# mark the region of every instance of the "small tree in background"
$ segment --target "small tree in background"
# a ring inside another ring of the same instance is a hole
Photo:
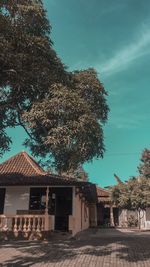
[[[150,151],[149,149],[145,149],[142,154],[141,161],[141,163],[139,167],[138,168],[140,175],[145,177],[146,178],[150,178]]]
[[[145,208],[150,206],[150,180],[147,179],[143,177],[138,177],[140,178],[132,178],[127,181],[128,182],[123,183],[119,183],[115,186],[111,188],[111,198],[114,203],[119,207],[124,209],[135,210],[138,212],[138,224],[140,229],[141,221],[141,211],[147,209]]]

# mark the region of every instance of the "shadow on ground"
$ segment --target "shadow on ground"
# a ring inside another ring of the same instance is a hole
[[[19,241],[5,242],[1,243],[0,247],[0,251],[6,253],[6,259],[3,261],[1,266],[19,266],[21,267],[26,266],[30,266],[38,264],[42,265],[48,263],[58,263],[66,261],[70,261],[75,260],[82,255],[83,256],[95,257],[98,261],[99,256],[103,258],[108,256],[116,259],[121,262],[128,263],[144,263],[150,260],[150,234],[148,233],[141,234],[135,233],[122,233],[115,229],[106,229],[104,230],[90,229],[77,235],[76,239],[72,239],[58,238],[53,235],[50,241]],[[10,251],[12,255],[7,255]]]

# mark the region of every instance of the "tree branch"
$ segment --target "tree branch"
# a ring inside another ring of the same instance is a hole
[[[18,109],[18,114],[17,112],[18,117],[18,121],[20,126],[23,127],[23,128],[27,134],[32,140],[36,141],[36,140],[32,135],[27,129],[21,119],[20,113],[22,112],[19,106],[20,105],[17,105]]]

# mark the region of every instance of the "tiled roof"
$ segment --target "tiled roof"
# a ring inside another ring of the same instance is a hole
[[[97,202],[96,185],[89,182],[79,181],[78,181],[72,178],[47,173],[43,171],[33,158],[29,156],[26,152],[22,152],[12,157],[0,165],[0,186],[66,186],[74,186],[79,187],[81,191],[89,202]]]
[[[109,197],[110,196],[110,192],[107,190],[103,189],[99,187],[95,188],[97,189],[97,193],[98,197]]]
[[[0,164],[0,174],[8,174],[17,173],[21,175],[28,176],[44,175],[46,174],[44,170],[36,163],[34,159],[25,152],[21,152],[16,155],[5,161],[4,163]]]
[[[110,202],[110,192],[107,190],[103,189],[99,187],[96,187],[97,192],[98,202],[104,203],[109,202]]]

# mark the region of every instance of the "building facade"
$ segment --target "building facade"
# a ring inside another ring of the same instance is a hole
[[[95,209],[97,200],[96,187],[94,184],[87,182],[77,181],[71,178],[49,174],[42,170],[36,162],[25,152],[21,152],[0,165],[0,231],[13,231],[16,235],[21,232],[28,236],[34,231],[40,232],[59,231],[64,231],[69,232],[73,235],[82,230],[86,229],[90,226],[96,225],[96,218]]]

